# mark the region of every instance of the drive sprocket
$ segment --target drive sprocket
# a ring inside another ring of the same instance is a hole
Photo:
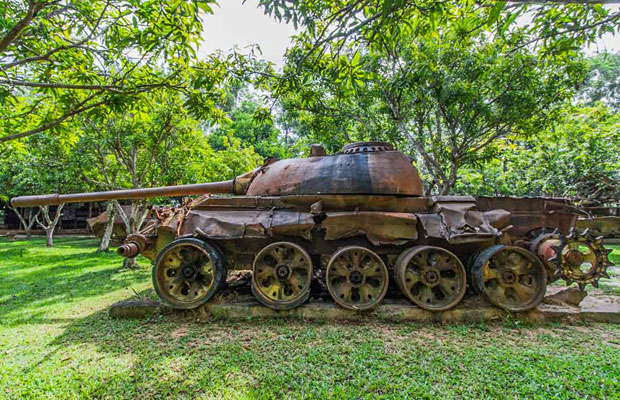
[[[591,284],[595,287],[598,287],[598,281],[602,278],[610,278],[606,271],[607,267],[611,265],[608,255],[613,250],[607,249],[603,246],[603,236],[596,237],[587,229],[580,233],[574,229],[567,235],[558,235],[557,245],[551,246],[555,256],[549,258],[549,264],[555,267],[556,273],[560,278],[565,280],[568,285],[576,283],[582,291],[587,284]]]

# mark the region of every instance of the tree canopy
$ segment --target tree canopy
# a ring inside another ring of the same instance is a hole
[[[481,195],[536,196],[566,197],[578,199],[587,204],[593,205],[616,204],[620,203],[620,115],[600,103],[593,107],[571,107],[563,110],[560,122],[534,136],[526,139],[510,137],[498,142],[493,149],[494,157],[484,162],[464,169],[463,176],[455,188],[455,193]]]
[[[113,104],[120,106],[127,103],[137,94],[163,88],[181,88],[187,84],[187,66],[196,55],[195,50],[202,31],[202,14],[212,12],[210,0],[189,1],[181,0],[168,2],[135,0],[125,1],[112,0],[70,1],[32,0],[18,1],[0,1],[0,68],[2,73],[0,77],[0,142],[24,137],[48,130],[58,131],[73,116],[101,106]],[[166,71],[146,67],[166,64]]]

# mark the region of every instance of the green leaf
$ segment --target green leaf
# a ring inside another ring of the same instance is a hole
[[[489,13],[489,17],[487,21],[488,25],[492,24],[497,21],[502,11],[505,7],[507,2],[505,1],[496,1],[492,8],[490,9]]]

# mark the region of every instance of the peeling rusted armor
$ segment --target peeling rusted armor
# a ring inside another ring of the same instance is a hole
[[[389,282],[393,278],[403,296],[418,306],[435,312],[453,308],[464,296],[468,287],[486,296],[491,303],[511,311],[522,311],[535,307],[543,297],[548,283],[560,278],[584,286],[606,276],[607,252],[593,235],[575,233],[574,229],[579,213],[566,199],[448,196],[424,197],[422,182],[410,159],[385,142],[361,142],[346,145],[340,154],[327,155],[321,145],[312,145],[309,158],[280,160],[268,159],[263,166],[230,181],[160,188],[64,195],[28,196],[11,200],[14,206],[184,195],[202,195],[179,206],[154,208],[149,220],[138,234],[128,235],[118,253],[129,258],[141,254],[153,261],[153,281],[156,292],[166,303],[177,308],[194,308],[210,300],[224,284],[227,270],[252,270],[252,293],[263,305],[280,310],[296,307],[307,301],[315,287],[325,287],[338,305],[353,310],[367,310],[379,304],[388,292]]]
[[[587,214],[580,216],[576,226],[582,231],[587,229],[594,234],[603,236],[606,238],[616,238],[620,237],[620,208],[614,207],[592,207],[584,209]]]

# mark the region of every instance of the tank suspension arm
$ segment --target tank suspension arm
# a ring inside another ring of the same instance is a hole
[[[24,196],[13,198],[10,203],[14,207],[29,207],[43,205],[57,205],[65,203],[88,202],[104,201],[115,199],[119,200],[124,199],[135,199],[155,197],[175,197],[193,195],[200,195],[208,193],[219,194],[225,193],[234,194],[235,179],[226,181],[185,185],[150,188],[121,190],[87,193],[65,194],[55,194]]]

